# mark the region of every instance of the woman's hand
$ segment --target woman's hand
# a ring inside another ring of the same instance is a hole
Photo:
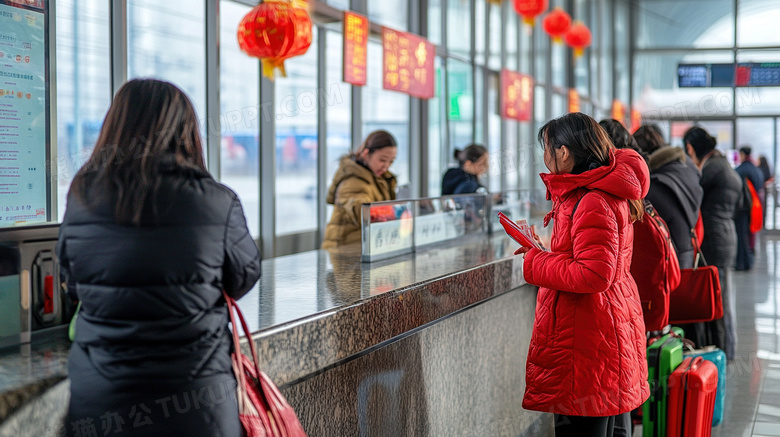
[[[517,249],[514,253],[514,255],[523,255],[523,258],[525,258],[525,254],[529,252],[531,248],[522,246],[521,247]]]

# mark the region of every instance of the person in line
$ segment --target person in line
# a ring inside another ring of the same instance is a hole
[[[752,269],[754,260],[754,248],[755,234],[750,231],[751,217],[750,209],[746,211],[737,211],[734,217],[737,235],[737,253],[735,265],[735,270],[740,271],[747,271]],[[752,148],[749,146],[744,146],[739,149],[739,154],[741,163],[735,170],[740,175],[744,183],[750,180],[759,197],[762,195],[765,180],[762,171],[752,162],[751,157]]]
[[[740,177],[731,167],[727,158],[716,148],[717,140],[700,127],[692,127],[684,134],[683,141],[688,155],[701,172],[700,184],[703,189],[701,212],[705,237],[701,244],[701,250],[708,264],[716,266],[719,271],[724,317],[718,320],[693,325],[694,330],[686,329],[686,337],[690,338],[699,347],[714,345],[724,350],[729,361],[735,359],[736,343],[736,332],[734,322],[734,310],[731,302],[730,279],[730,271],[736,256],[737,238],[733,216],[742,191],[742,182]]]
[[[479,178],[487,173],[489,156],[487,150],[484,146],[476,144],[471,144],[463,150],[456,149],[454,154],[455,159],[458,160],[459,166],[455,168],[449,168],[443,177],[442,186],[442,195],[465,194],[477,192],[481,188],[485,189],[479,182]]]
[[[774,186],[774,177],[770,166],[766,157],[762,155],[759,158],[758,168],[761,170],[765,180],[763,192],[759,193],[762,203],[764,223],[767,223],[767,199],[770,195],[774,196],[775,191]],[[777,202],[775,198],[775,205]]]
[[[379,130],[370,133],[356,153],[341,157],[339,168],[333,178],[326,201],[334,206],[332,217],[326,228],[322,248],[326,249],[361,241],[361,208],[362,204],[396,199],[396,178],[388,170],[396,158],[398,146],[395,138],[387,131]]]
[[[637,287],[629,271],[633,244],[633,221],[641,219],[643,212],[642,200],[650,186],[647,165],[639,154],[629,149],[616,150],[606,132],[594,119],[581,113],[572,113],[550,121],[539,130],[538,139],[544,149],[544,162],[550,173],[541,175],[553,203],[553,209],[545,219],[545,225],[554,219],[550,252],[520,247],[515,253],[524,255],[523,275],[528,283],[539,286],[535,319],[526,368],[526,388],[523,404],[524,409],[555,413],[555,436],[601,437],[621,435],[619,430],[630,430],[630,412],[640,406],[649,397],[645,329]]]
[[[629,148],[641,154],[642,153],[635,139],[621,123],[614,119],[604,119],[599,122],[599,125],[605,130],[612,141],[615,148],[620,149]]]
[[[82,302],[68,364],[71,396],[65,425],[68,435],[83,435],[85,424],[96,424],[124,436],[186,435],[191,436],[240,436],[242,432],[235,395],[236,383],[231,363],[232,340],[222,291],[237,299],[249,292],[260,276],[260,255],[247,227],[241,203],[234,192],[214,180],[206,170],[196,114],[188,97],[172,84],[154,79],[127,81],[113,99],[90,160],[78,171],[71,185],[57,247],[61,273],[69,295]],[[200,407],[176,410],[173,401],[182,407],[192,393],[199,393]]]
[[[643,125],[633,134],[640,148],[647,155],[650,174],[650,188],[646,198],[651,202],[668,226],[671,238],[674,244],[681,269],[692,268],[694,261],[694,249],[691,237],[691,231],[696,225],[704,193],[700,183],[701,173],[682,148],[665,145],[662,137],[653,129]]]

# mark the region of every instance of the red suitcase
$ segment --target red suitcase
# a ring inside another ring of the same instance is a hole
[[[718,382],[718,371],[716,365],[700,357],[686,357],[683,362],[670,376],[668,386],[669,390],[667,428],[667,437],[711,437],[712,421]]]

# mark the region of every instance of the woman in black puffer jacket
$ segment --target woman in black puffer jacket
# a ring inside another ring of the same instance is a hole
[[[57,250],[69,295],[82,302],[68,364],[71,398],[65,427],[73,435],[167,436],[241,436],[230,355],[232,345],[222,288],[238,299],[254,286],[260,275],[260,258],[236,194],[213,179],[205,169],[196,113],[187,97],[172,84],[154,80],[131,80],[119,90],[108,112],[92,156],[75,177],[71,187]]]

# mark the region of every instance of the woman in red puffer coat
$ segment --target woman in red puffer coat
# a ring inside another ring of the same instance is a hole
[[[545,226],[554,218],[551,251],[522,248],[515,253],[524,255],[524,277],[528,283],[539,286],[534,327],[527,361],[526,388],[523,404],[524,409],[556,413],[556,436],[614,436],[630,430],[628,413],[642,404],[648,397],[645,329],[636,285],[629,272],[632,254],[633,222],[642,218],[641,199],[647,194],[650,174],[643,158],[632,150],[616,150],[604,130],[592,118],[580,113],[572,113],[549,122],[541,128],[538,138],[544,149],[544,161],[550,173],[541,175],[554,207],[545,219]]]

